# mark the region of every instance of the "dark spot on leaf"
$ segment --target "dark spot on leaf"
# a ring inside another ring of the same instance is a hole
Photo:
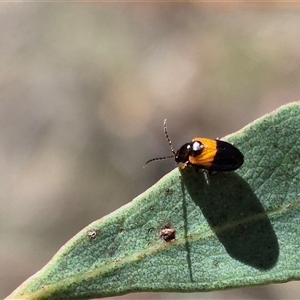
[[[88,236],[90,240],[94,240],[96,238],[99,231],[100,230],[91,229],[93,230],[89,230],[87,233]]]
[[[166,194],[172,194],[173,191],[171,189],[167,188],[165,191]]]
[[[175,228],[171,227],[172,226],[168,223],[166,223],[166,224],[162,230],[160,232],[160,236],[164,241],[169,242],[173,241],[174,240],[176,236],[176,232]]]

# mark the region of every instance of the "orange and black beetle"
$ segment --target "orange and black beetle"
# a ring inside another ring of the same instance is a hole
[[[192,141],[185,144],[176,152],[174,150],[170,139],[167,132],[166,119],[164,122],[164,129],[166,138],[174,155],[165,157],[157,158],[152,159],[146,162],[145,166],[146,166],[153,161],[166,159],[171,158],[175,158],[176,163],[183,163],[186,167],[190,165],[200,169],[204,169],[210,171],[222,171],[220,172],[228,171],[232,171],[237,169],[243,164],[244,160],[244,156],[236,147],[229,143],[218,139],[214,140],[206,138],[198,137],[193,139]]]

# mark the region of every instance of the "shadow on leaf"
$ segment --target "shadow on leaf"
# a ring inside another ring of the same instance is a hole
[[[273,268],[278,260],[279,252],[278,240],[266,213],[258,198],[256,197],[248,183],[234,172],[226,173],[219,173],[213,176],[207,176],[203,173],[197,173],[193,168],[181,170],[183,183],[195,204],[199,206],[204,216],[229,255],[236,260],[260,270],[267,270]]]

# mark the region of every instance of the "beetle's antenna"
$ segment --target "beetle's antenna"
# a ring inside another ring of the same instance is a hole
[[[161,160],[167,159],[174,158],[175,155],[175,152],[170,139],[168,135],[167,128],[167,121],[165,118],[164,123],[164,130],[165,136],[172,152],[174,155],[170,156],[161,157],[157,158],[154,158],[149,160],[145,163],[144,168],[151,162]]]
[[[168,135],[167,128],[167,119],[165,119],[164,122],[164,128],[165,136],[167,140],[171,150],[174,155],[175,155],[175,152],[170,139]]]
[[[146,168],[149,163],[154,161],[163,160],[167,159],[174,158],[174,155],[170,156],[163,157],[155,158],[149,160],[145,163],[144,168]]]

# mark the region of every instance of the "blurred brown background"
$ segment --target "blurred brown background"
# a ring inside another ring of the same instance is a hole
[[[0,193],[0,298],[7,296],[22,282],[46,264],[61,246],[86,225],[123,205],[149,187],[175,166],[173,161],[157,162],[143,169],[144,162],[152,157],[171,155],[163,133],[163,120],[167,117],[170,136],[176,149],[195,136],[220,137],[235,131],[257,118],[285,103],[300,100],[300,7],[290,4],[280,4],[158,3],[0,3],[0,34],[0,77],[0,136],[1,186]],[[257,288],[194,294],[136,294],[123,296],[118,299],[288,299],[299,298],[299,282]]]

